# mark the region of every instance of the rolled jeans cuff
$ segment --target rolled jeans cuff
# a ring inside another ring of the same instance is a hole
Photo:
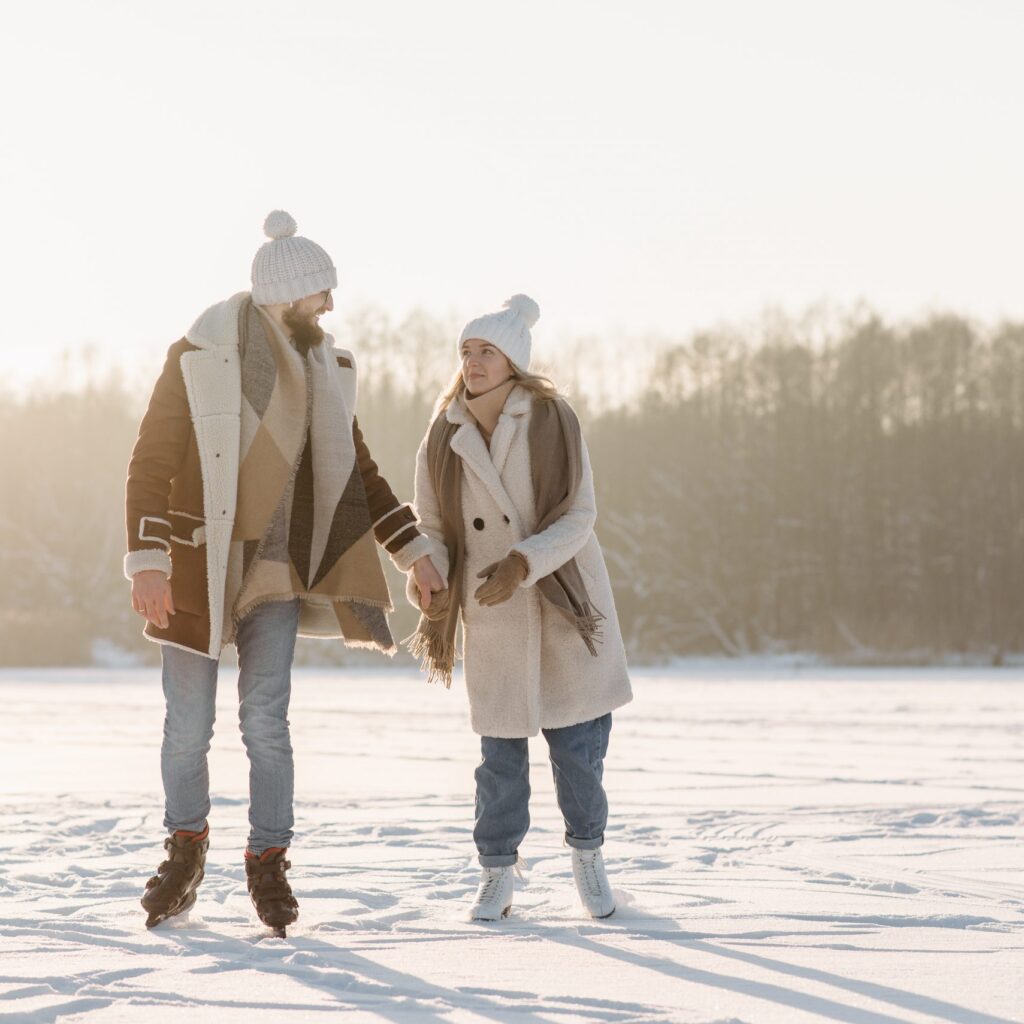
[[[175,824],[165,817],[163,824],[169,836],[173,836],[177,831],[184,831],[200,833],[207,827],[208,819],[205,817],[194,822],[188,822],[184,824]]]
[[[566,833],[565,840],[566,844],[577,849],[587,850],[600,848],[603,844],[604,840],[604,835],[594,838],[587,838],[583,839],[574,837]]]
[[[481,866],[488,867],[502,867],[514,865],[517,861],[518,857],[517,853],[505,855],[478,855],[478,859]]]

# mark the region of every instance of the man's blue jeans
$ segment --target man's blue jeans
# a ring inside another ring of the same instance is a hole
[[[258,854],[271,847],[289,847],[292,838],[294,769],[288,719],[292,665],[298,622],[298,600],[268,602],[255,608],[239,624],[236,642],[239,666],[238,690],[240,728],[250,763],[249,849]],[[191,651],[165,645],[161,648],[166,709],[161,766],[166,801],[164,825],[172,833],[177,830],[202,831],[211,807],[207,757],[213,733],[218,662]]]
[[[514,864],[530,823],[528,804],[530,793],[528,740],[524,738],[498,738],[481,736],[482,760],[476,770],[476,820],[474,835],[481,865],[494,867]],[[558,803],[564,819],[566,843],[581,849],[593,849],[602,846],[608,813],[607,798],[602,785],[603,761],[606,755],[611,727],[611,712],[599,718],[565,728],[541,730],[548,744]]]

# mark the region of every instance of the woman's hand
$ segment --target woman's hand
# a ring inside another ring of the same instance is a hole
[[[492,606],[500,604],[510,599],[516,590],[529,573],[529,568],[526,558],[516,550],[500,561],[489,565],[477,574],[477,578],[486,579],[485,583],[478,587],[474,595],[481,605]]]
[[[133,609],[149,622],[162,629],[167,629],[169,622],[168,615],[175,615],[170,579],[161,570],[144,570],[132,575],[131,601]]]

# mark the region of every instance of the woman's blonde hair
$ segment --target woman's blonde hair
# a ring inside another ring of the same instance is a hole
[[[547,401],[562,397],[556,386],[548,377],[523,371],[510,361],[512,379],[519,385],[531,392],[538,400]],[[456,373],[452,381],[439,397],[435,407],[434,415],[436,416],[444,412],[466,389],[460,368]]]

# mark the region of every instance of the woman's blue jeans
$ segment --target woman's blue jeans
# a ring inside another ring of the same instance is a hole
[[[474,837],[481,865],[494,867],[514,864],[530,823],[528,803],[530,795],[528,739],[524,738],[507,739],[483,736],[481,740],[482,760],[476,770],[476,818]],[[607,798],[602,784],[603,762],[607,752],[612,717],[609,713],[599,718],[565,728],[541,730],[548,744],[558,803],[565,823],[565,840],[569,845],[583,850],[602,846],[608,813]]]
[[[288,719],[292,665],[298,622],[298,599],[270,602],[256,607],[239,624],[236,642],[239,666],[238,688],[240,729],[250,763],[249,849],[258,854],[271,847],[289,847],[293,834],[294,766]],[[161,768],[165,794],[165,827],[172,833],[178,830],[202,831],[210,811],[210,785],[207,758],[214,727],[218,662],[188,650],[165,645],[161,646],[166,713],[161,756]]]

